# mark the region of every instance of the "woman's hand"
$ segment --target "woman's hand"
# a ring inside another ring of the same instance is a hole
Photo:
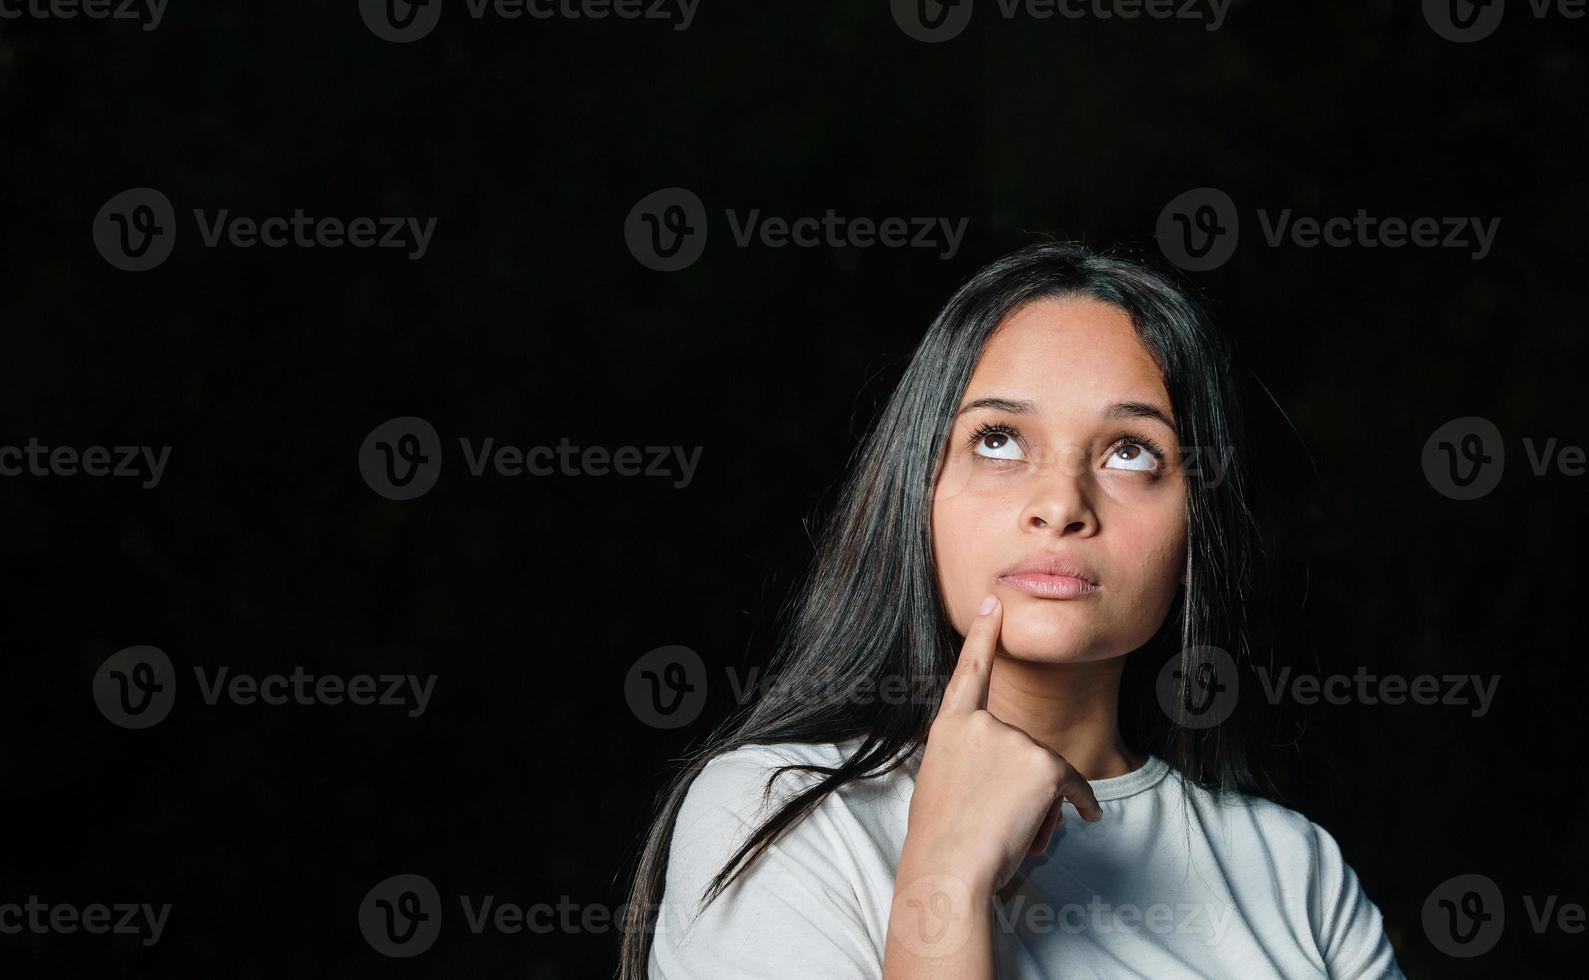
[[[1011,878],[1025,855],[1046,849],[1053,830],[1061,821],[1061,803],[1068,798],[1089,822],[1103,815],[1088,784],[1062,757],[1018,728],[1002,722],[987,711],[989,683],[1002,619],[1002,606],[990,594],[968,631],[958,662],[931,727],[909,810],[908,828],[895,883],[884,963],[884,980],[993,980],[998,975],[991,896]]]
[[[989,683],[1002,621],[1002,603],[989,594],[968,631],[957,664],[930,730],[911,803],[905,849],[918,863],[967,877],[967,885],[975,890],[998,891],[1014,874],[1024,856],[1045,851],[1053,830],[1062,821],[1061,804],[1067,798],[1089,823],[1103,816],[1088,782],[1061,756],[1020,729],[999,720],[987,710]]]

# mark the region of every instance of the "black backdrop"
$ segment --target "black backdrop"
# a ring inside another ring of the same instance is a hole
[[[1492,35],[1463,43],[1441,36],[1416,0],[1328,6],[1236,1],[1223,20],[1004,17],[985,0],[959,35],[933,44],[914,39],[883,2],[701,4],[690,21],[474,16],[459,2],[409,44],[380,38],[353,0],[313,3],[174,2],[157,24],[50,15],[0,19],[4,374],[0,447],[171,447],[160,480],[82,474],[64,457],[0,477],[8,587],[0,648],[0,905],[37,899],[69,921],[95,902],[171,904],[160,939],[44,926],[0,933],[4,976],[605,976],[619,938],[608,923],[668,764],[733,708],[734,684],[761,663],[850,453],[938,304],[977,266],[1042,234],[1129,245],[1172,269],[1155,235],[1164,208],[1189,189],[1219,188],[1236,204],[1241,236],[1218,268],[1184,273],[1234,337],[1248,388],[1281,627],[1276,640],[1318,673],[1477,674],[1497,684],[1492,707],[1347,702],[1304,706],[1280,778],[1292,803],[1336,834],[1415,976],[1552,975],[1583,956],[1569,917],[1536,930],[1527,911],[1588,902],[1581,757],[1583,477],[1531,471],[1526,445],[1583,446],[1586,21],[1513,2]],[[301,209],[311,217],[436,219],[428,249],[206,246],[194,210],[260,219]],[[700,447],[693,478],[471,475],[458,438],[519,446]],[[234,674],[435,675],[427,707],[208,702],[193,669]],[[959,248],[738,245],[726,214],[965,219]],[[1294,215],[1500,219],[1491,249],[1270,244],[1262,226],[1288,207]],[[388,418],[423,417],[440,435],[441,474],[422,497],[390,500],[361,478],[360,444]],[[422,874],[439,891],[440,936],[417,957],[384,957],[360,930],[360,904],[396,874]],[[698,195],[710,229],[701,257],[674,272],[648,269],[624,233],[637,202],[666,187]],[[1483,956],[1449,956],[1423,927],[1425,901],[1457,874],[1494,882],[1505,930]],[[672,644],[700,655],[706,698],[688,726],[658,728],[625,695],[637,659]],[[1435,430],[1468,416],[1489,420],[1507,455],[1493,491],[1459,501],[1423,465]],[[147,186],[171,201],[172,252],[145,272],[118,269],[100,248],[112,197]],[[170,658],[168,717],[140,730],[116,721],[108,657],[144,644]],[[472,931],[458,898],[572,907],[580,928]]]

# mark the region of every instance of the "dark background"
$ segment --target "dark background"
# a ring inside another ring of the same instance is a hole
[[[985,1],[962,37],[934,46],[907,38],[883,2],[702,4],[689,31],[654,22],[472,19],[451,2],[430,37],[393,45],[366,30],[355,3],[173,2],[157,30],[91,20],[0,20],[0,317],[7,370],[0,388],[0,445],[171,445],[163,482],[28,475],[0,478],[8,593],[0,639],[0,901],[172,903],[164,937],[150,948],[117,936],[0,934],[4,976],[607,976],[616,960],[618,933],[471,934],[455,896],[616,907],[666,768],[734,706],[723,668],[761,664],[849,455],[935,310],[975,267],[1042,234],[1132,245],[1165,268],[1153,231],[1164,204],[1191,187],[1221,187],[1241,206],[1244,237],[1228,264],[1187,277],[1233,336],[1252,401],[1253,444],[1287,653],[1331,672],[1499,674],[1494,710],[1356,704],[1307,708],[1281,778],[1287,801],[1332,831],[1383,913],[1409,976],[1560,975],[1583,958],[1583,936],[1530,928],[1521,896],[1588,902],[1582,760],[1584,478],[1529,473],[1521,439],[1583,445],[1586,22],[1512,9],[1494,37],[1459,45],[1434,34],[1415,0],[1330,5],[1237,2],[1218,32],[1181,20],[1005,20]],[[429,254],[416,263],[391,250],[201,247],[192,213],[436,216]],[[192,668],[264,674],[300,666],[314,673],[436,673],[436,693],[422,718],[384,707],[204,704]],[[681,490],[660,478],[466,476],[458,436],[509,443],[704,447],[695,481]],[[1289,207],[1302,214],[1500,217],[1494,250],[1268,247],[1252,215]],[[725,209],[783,215],[967,217],[967,238],[951,260],[930,249],[735,247]],[[440,939],[416,959],[383,958],[360,935],[356,910],[372,885],[403,871],[427,875],[446,902]],[[362,481],[355,456],[372,427],[405,414],[429,419],[447,447],[436,489],[408,503],[381,498]],[[169,195],[181,225],[172,258],[147,273],[117,271],[96,252],[90,225],[107,198],[142,185]],[[1463,872],[1489,875],[1506,895],[1507,930],[1492,953],[1466,961],[1436,951],[1419,920],[1430,889]],[[705,255],[678,273],[645,269],[625,245],[624,219],[643,196],[670,185],[694,190],[714,217]],[[93,675],[114,651],[154,644],[175,662],[180,692],[166,721],[138,732],[111,725],[92,700]],[[1507,471],[1494,493],[1463,503],[1435,492],[1419,461],[1430,432],[1463,415],[1489,418],[1506,437]],[[661,731],[630,711],[623,684],[637,657],[671,643],[700,653],[713,685],[695,724]]]

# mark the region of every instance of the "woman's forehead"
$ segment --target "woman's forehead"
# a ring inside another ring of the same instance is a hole
[[[1089,297],[1039,299],[1022,307],[1006,318],[988,339],[961,404],[989,396],[1034,402],[1039,411],[1073,412],[1124,401],[1155,403],[1169,410],[1168,396],[1157,363],[1142,344],[1129,315],[1117,307]]]

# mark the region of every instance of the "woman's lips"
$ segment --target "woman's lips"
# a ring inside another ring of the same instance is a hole
[[[1045,598],[1066,599],[1083,597],[1096,593],[1102,587],[1092,582],[1075,576],[1029,572],[1021,572],[1000,576],[999,582],[1017,590],[1032,595]]]

